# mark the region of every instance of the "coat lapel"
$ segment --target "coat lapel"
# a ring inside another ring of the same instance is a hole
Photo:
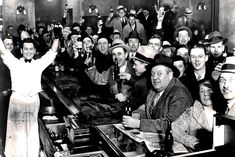
[[[193,115],[192,115],[194,119],[198,122],[199,125],[201,125],[201,127],[207,129],[205,130],[210,130],[208,121],[204,112],[204,110],[200,102],[196,100],[193,108]]]

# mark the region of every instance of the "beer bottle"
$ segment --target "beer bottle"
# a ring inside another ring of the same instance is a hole
[[[167,128],[165,133],[164,146],[166,155],[169,156],[173,155],[173,143],[174,141],[172,133],[171,123],[169,122],[168,121]]]
[[[115,61],[114,70],[114,80],[117,81],[121,78],[119,76],[120,70],[120,69],[118,65],[118,61],[116,57]]]

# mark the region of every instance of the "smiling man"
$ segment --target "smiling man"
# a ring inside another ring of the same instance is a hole
[[[21,51],[24,57],[18,59],[13,56],[10,51],[6,49],[1,40],[0,41],[0,52],[2,58],[4,62],[10,70],[12,91],[10,98],[8,114],[7,125],[6,141],[5,152],[6,156],[10,157],[19,156],[17,157],[34,156],[39,156],[40,145],[38,127],[38,114],[40,103],[38,92],[42,91],[41,84],[41,75],[44,69],[52,63],[57,55],[57,51],[59,40],[55,39],[53,44],[50,50],[43,56],[39,59],[35,60],[33,58],[36,52],[35,44],[34,40],[30,38],[27,38],[23,40]]]
[[[231,57],[227,57],[225,62],[222,66],[220,72],[219,83],[219,87],[221,92],[223,96],[227,101],[227,109],[225,113],[226,114],[230,115],[235,116],[235,57],[233,56]]]
[[[109,84],[111,93],[119,102],[123,102],[126,101],[126,97],[130,94],[129,93],[130,86],[125,84],[125,80],[121,79],[115,80],[113,76],[114,76],[114,65],[113,65],[105,71],[101,72],[98,71],[96,66],[93,67],[86,70],[86,73],[93,83],[99,85],[104,85]],[[113,62],[117,62],[117,65],[119,69],[119,73],[125,72],[134,75],[132,64],[127,60],[129,52],[129,46],[126,45],[123,40],[119,39],[115,39],[112,44],[112,45],[109,49],[109,51],[112,55]]]
[[[195,45],[191,50],[189,54],[189,60],[191,64],[189,64],[185,72],[185,76],[183,76],[181,80],[184,85],[188,88],[192,95],[194,100],[199,100],[199,85],[198,81],[206,79],[209,80],[213,79],[211,77],[211,73],[213,69],[206,65],[207,59],[208,61],[208,56],[206,53],[206,51],[204,45],[198,44],[199,45]]]

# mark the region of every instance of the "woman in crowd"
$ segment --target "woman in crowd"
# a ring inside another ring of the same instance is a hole
[[[195,101],[193,105],[185,110],[185,111],[177,120],[172,123],[172,129],[175,142],[176,141],[181,143],[188,148],[193,150],[194,151],[207,149],[212,148],[212,139],[213,119],[213,115],[216,113],[215,108],[215,102],[212,100],[215,100],[213,96],[214,92],[211,82],[207,80],[203,80],[199,85],[199,89],[200,101],[196,100]]]

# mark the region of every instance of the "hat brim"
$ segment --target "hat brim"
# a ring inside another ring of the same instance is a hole
[[[174,39],[176,40],[177,35],[179,31],[186,30],[188,33],[190,37],[190,40],[192,40],[192,33],[191,29],[185,26],[181,26],[177,28],[174,32]]]
[[[173,71],[173,76],[177,78],[179,77],[180,73],[178,69],[173,65],[168,64],[161,62],[157,63],[153,63],[151,67],[153,68],[154,67],[158,65],[163,65],[169,68]]]
[[[111,46],[108,51],[110,52],[108,53],[112,53],[113,49],[120,47],[126,50],[128,54],[130,51],[130,50],[129,46],[128,46],[124,44],[118,44],[114,46]]]
[[[208,40],[210,39],[205,39],[203,42],[204,45],[210,45],[218,43],[222,41],[224,43],[225,43],[229,40],[226,38],[224,39],[220,39],[212,41]]]

